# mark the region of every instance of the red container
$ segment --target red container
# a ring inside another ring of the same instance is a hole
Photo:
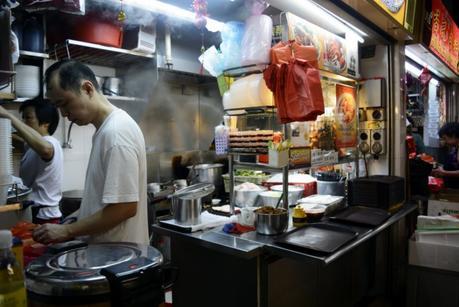
[[[111,22],[100,20],[93,18],[81,18],[81,20],[75,25],[74,30],[74,39],[87,42],[109,46],[119,48],[122,46],[123,31],[121,26]]]

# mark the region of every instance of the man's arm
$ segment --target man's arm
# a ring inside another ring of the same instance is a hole
[[[12,124],[22,138],[43,160],[48,161],[52,159],[54,155],[54,148],[51,143],[47,141],[36,131],[32,128],[23,123],[23,122],[13,115],[11,114],[0,105],[0,117],[6,118],[10,119]]]
[[[137,211],[137,202],[130,202],[126,203],[109,204],[101,210],[86,218],[78,221],[72,224],[61,225],[53,224],[45,224],[36,228],[33,234],[33,237],[35,241],[43,243],[59,242],[67,240],[77,236],[93,235],[109,231],[111,229],[129,218],[133,217]]]
[[[451,171],[444,170],[442,167],[440,167],[431,171],[433,176],[442,177],[459,177],[459,170]]]

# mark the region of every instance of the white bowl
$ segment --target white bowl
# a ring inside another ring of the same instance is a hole
[[[304,192],[304,188],[299,186],[289,185],[288,186],[288,205],[291,206],[296,204],[298,200],[302,197]],[[282,192],[283,190],[283,185],[275,185],[271,187],[271,190],[276,191]]]
[[[269,206],[274,207],[276,206],[278,201],[282,194],[282,192],[276,191],[263,191],[265,192],[261,192],[259,195],[261,199],[262,206]]]

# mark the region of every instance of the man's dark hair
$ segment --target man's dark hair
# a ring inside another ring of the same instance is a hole
[[[48,89],[53,75],[57,73],[59,77],[59,86],[64,90],[71,90],[77,93],[79,93],[80,86],[83,79],[88,80],[92,82],[97,91],[100,91],[100,86],[96,80],[94,72],[87,66],[79,62],[72,60],[62,60],[55,63],[48,68],[45,73],[45,82]]]
[[[450,122],[443,125],[440,129],[438,133],[440,137],[446,136],[449,137],[454,137],[459,138],[459,123],[454,122]]]
[[[51,136],[56,131],[59,121],[59,115],[57,110],[47,99],[33,98],[35,99],[28,100],[22,103],[19,109],[21,113],[28,107],[33,107],[35,111],[36,116],[38,120],[39,124],[49,124],[48,128],[48,132]]]

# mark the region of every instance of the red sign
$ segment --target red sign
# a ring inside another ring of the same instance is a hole
[[[459,74],[459,29],[443,4],[441,0],[432,0],[432,33],[429,48],[439,57],[457,74]]]

